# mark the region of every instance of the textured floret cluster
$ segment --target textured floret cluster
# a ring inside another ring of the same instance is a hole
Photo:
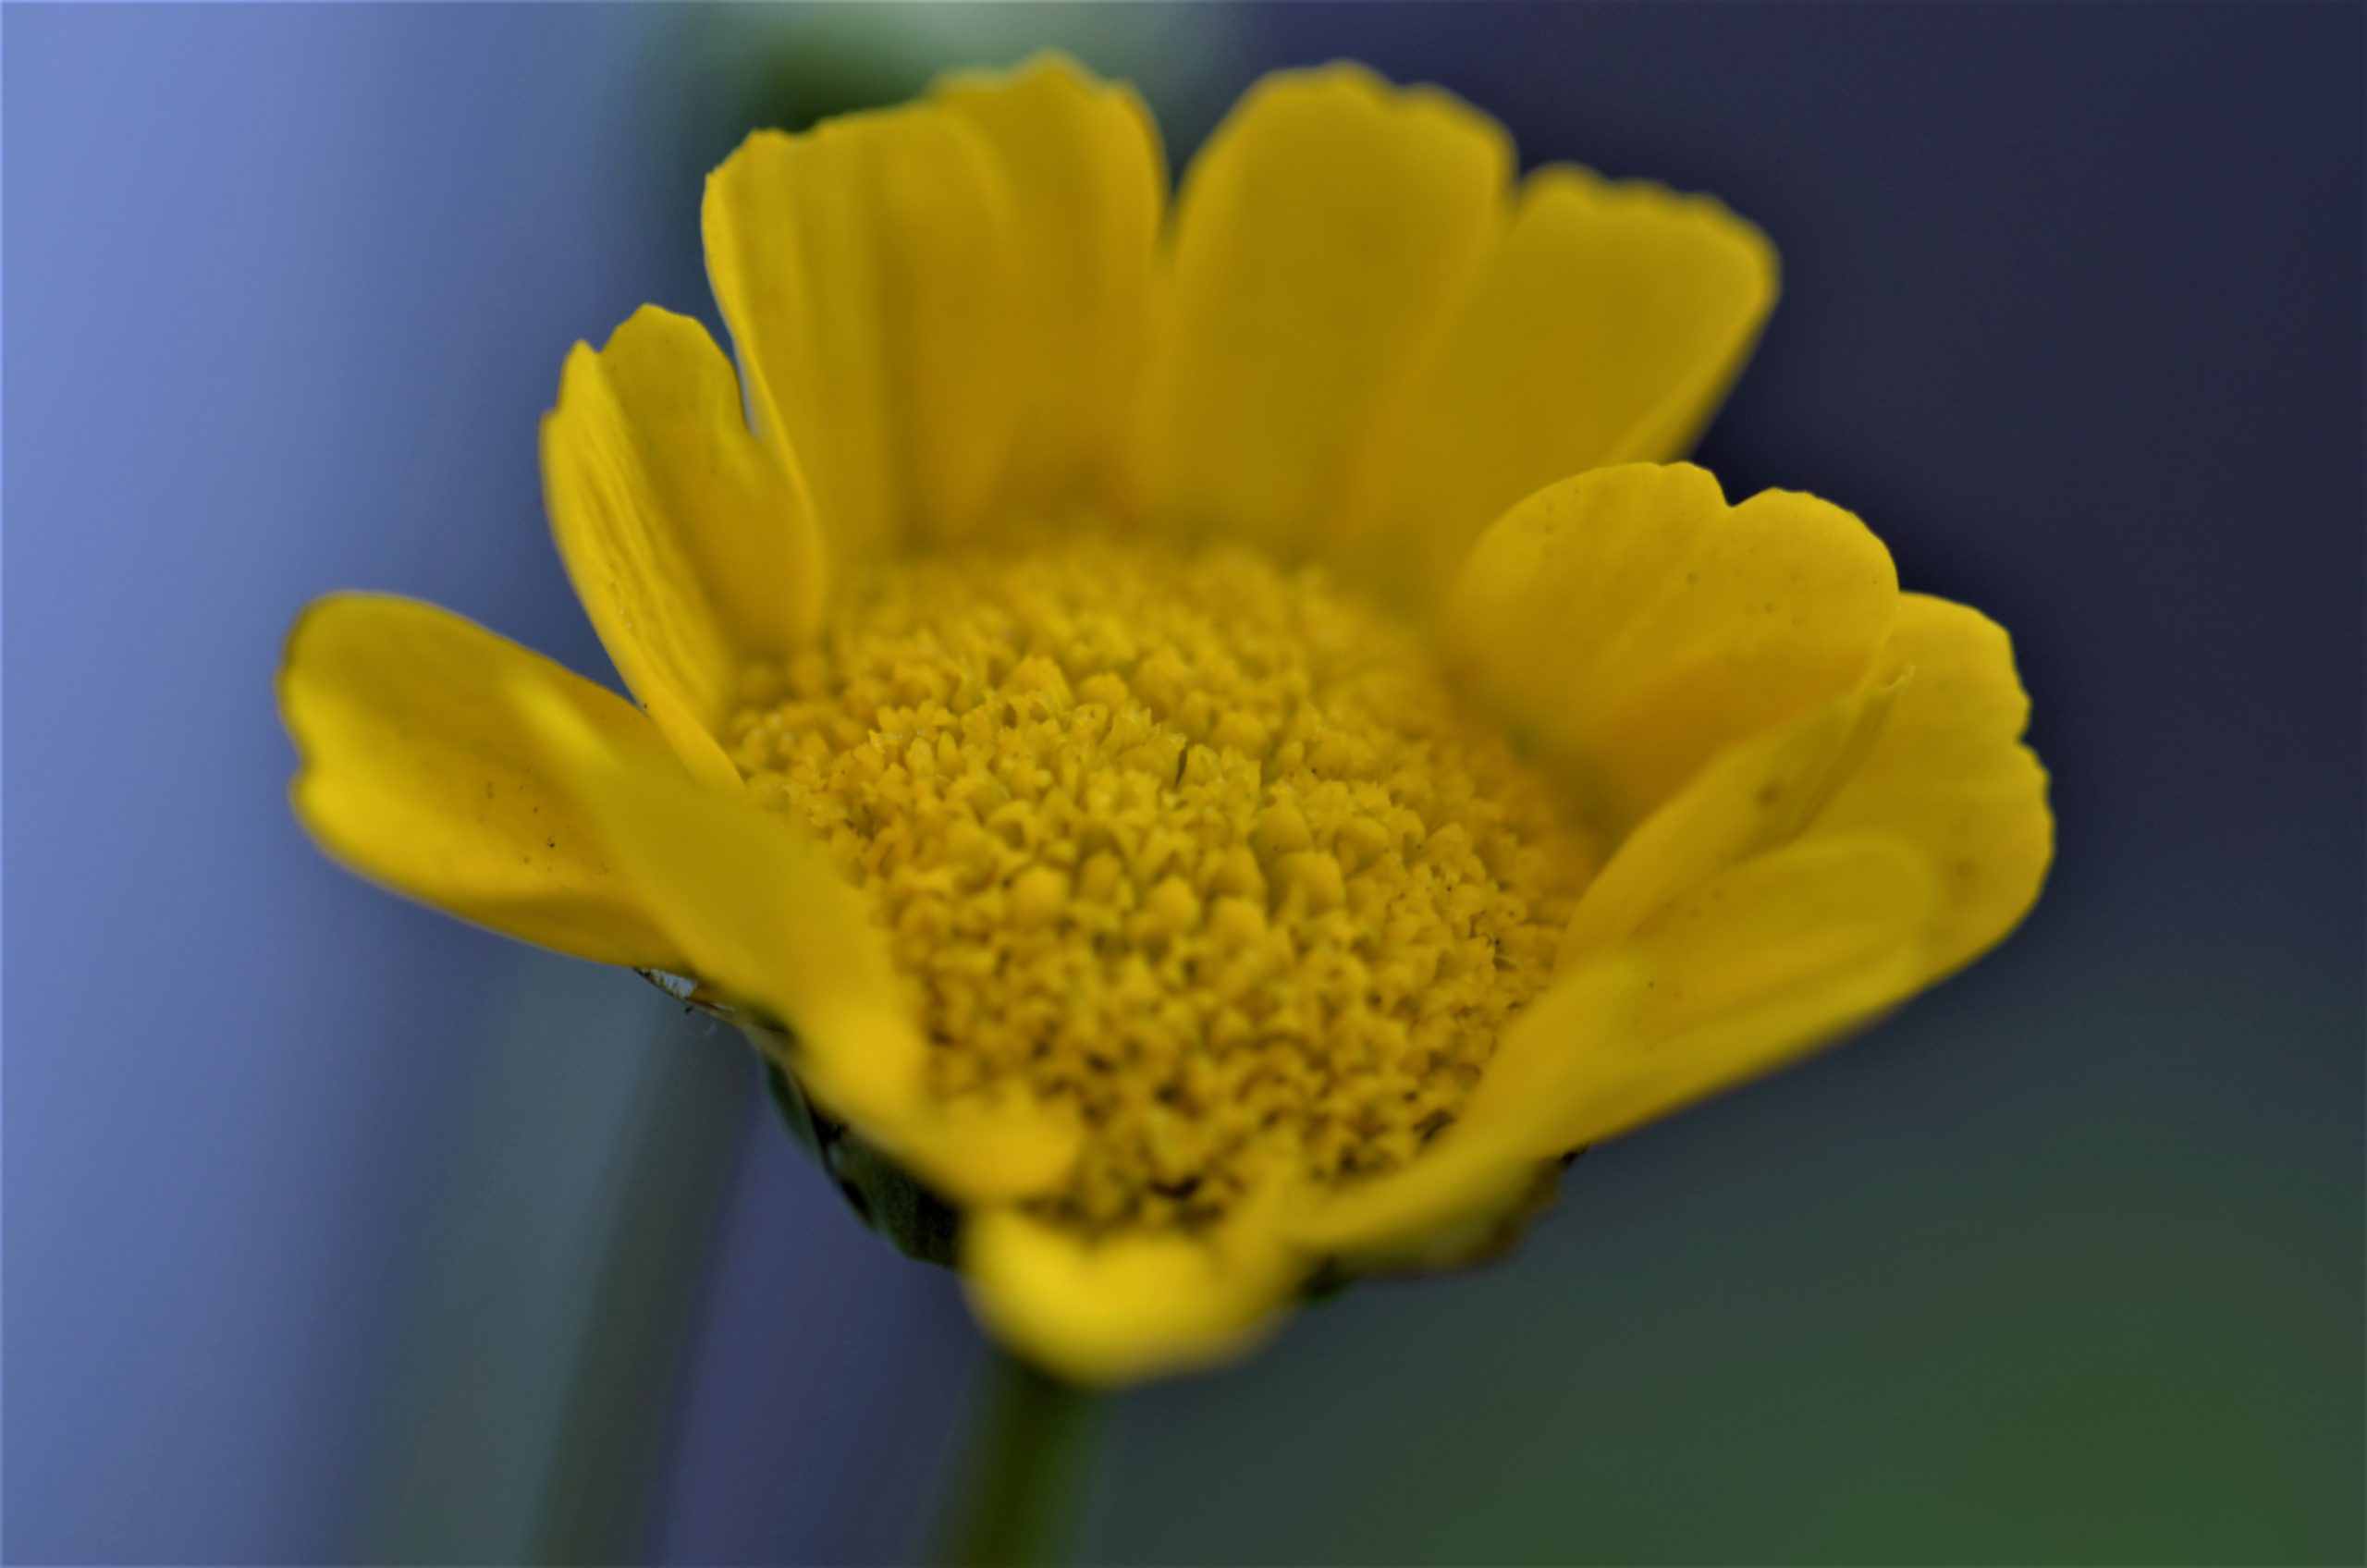
[[[1595,851],[1498,733],[1451,699],[1420,641],[1306,569],[1286,571],[1249,550],[1171,551],[1086,536],[1045,548],[950,553],[897,566],[823,643],[788,666],[752,668],[730,739],[754,794],[819,828],[848,872],[872,890],[932,1045],[932,1091],[948,1097],[1024,1089],[1081,1113],[1089,1133],[1074,1175],[1040,1210],[1088,1231],[1213,1223],[1280,1162],[1326,1182],[1392,1170],[1451,1123],[1508,1021],[1539,991]]]

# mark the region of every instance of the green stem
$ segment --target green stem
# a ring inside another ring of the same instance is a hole
[[[960,1485],[940,1532],[940,1560],[958,1568],[1037,1568],[1059,1560],[1067,1542],[1085,1481],[1098,1422],[1100,1403],[1092,1394],[1039,1371],[1000,1349],[989,1349],[981,1393],[983,1407],[974,1419]]]

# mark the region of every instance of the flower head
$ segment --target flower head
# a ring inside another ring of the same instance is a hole
[[[2026,707],[2004,633],[1970,609],[1898,591],[1888,554],[1855,517],[1807,496],[1771,492],[1732,506],[1706,472],[1674,465],[1745,359],[1775,289],[1767,243],[1716,203],[1551,166],[1512,188],[1505,136],[1466,104],[1343,67],[1271,77],[1246,97],[1186,175],[1171,219],[1158,138],[1134,96],[1051,59],[1006,76],[952,78],[919,104],[750,139],[709,181],[705,238],[741,373],[694,322],[649,308],[569,361],[543,439],[548,508],[566,567],[636,706],[440,609],[362,594],[316,604],[290,637],[281,704],[303,758],[295,805],[325,848],[365,875],[496,929],[591,959],[689,976],[765,1042],[798,1115],[816,1114],[843,1155],[928,1194],[985,1321],[1025,1354],[1078,1379],[1115,1382],[1219,1359],[1248,1342],[1313,1284],[1366,1269],[1455,1262],[1509,1240],[1573,1151],[1798,1057],[1969,961],[2021,918],[2052,853],[2043,772],[2019,741]]]

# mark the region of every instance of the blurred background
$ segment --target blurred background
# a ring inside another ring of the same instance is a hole
[[[0,1549],[27,1562],[901,1562],[916,1553],[979,1354],[952,1282],[861,1231],[767,1120],[746,1054],[637,982],[492,939],[365,888],[310,849],[284,805],[290,756],[270,701],[280,636],[305,599],[347,585],[419,594],[607,677],[545,535],[533,438],[565,350],[652,300],[714,319],[696,248],[699,178],[748,129],[906,96],[943,65],[1011,62],[1047,43],[1143,85],[1177,163],[1261,70],[1343,55],[1454,89],[1506,121],[1530,162],[1563,159],[1720,194],[1783,248],[1786,297],[1703,457],[1733,492],[1805,487],[1858,509],[1892,545],[1907,583],[1982,605],[2015,631],[2057,792],[2061,865],[2015,941],[1849,1049],[1586,1158],[1526,1252],[1478,1274],[1349,1292],[1243,1368],[1133,1396],[1116,1413],[1078,1554],[1109,1561],[2358,1562],[2362,1554],[2362,299],[2367,299],[2367,12],[2346,6],[1149,6],[5,8],[0,671],[5,686],[5,1077],[0,1077]]]

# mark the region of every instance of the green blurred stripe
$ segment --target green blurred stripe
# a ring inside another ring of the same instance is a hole
[[[402,1562],[614,1562],[638,1558],[685,1352],[729,1183],[748,1123],[754,1074],[742,1042],[627,975],[528,952],[488,1023],[481,1070],[444,1166],[445,1188],[423,1251],[411,1341],[398,1375],[384,1463],[364,1544],[367,1557]]]

